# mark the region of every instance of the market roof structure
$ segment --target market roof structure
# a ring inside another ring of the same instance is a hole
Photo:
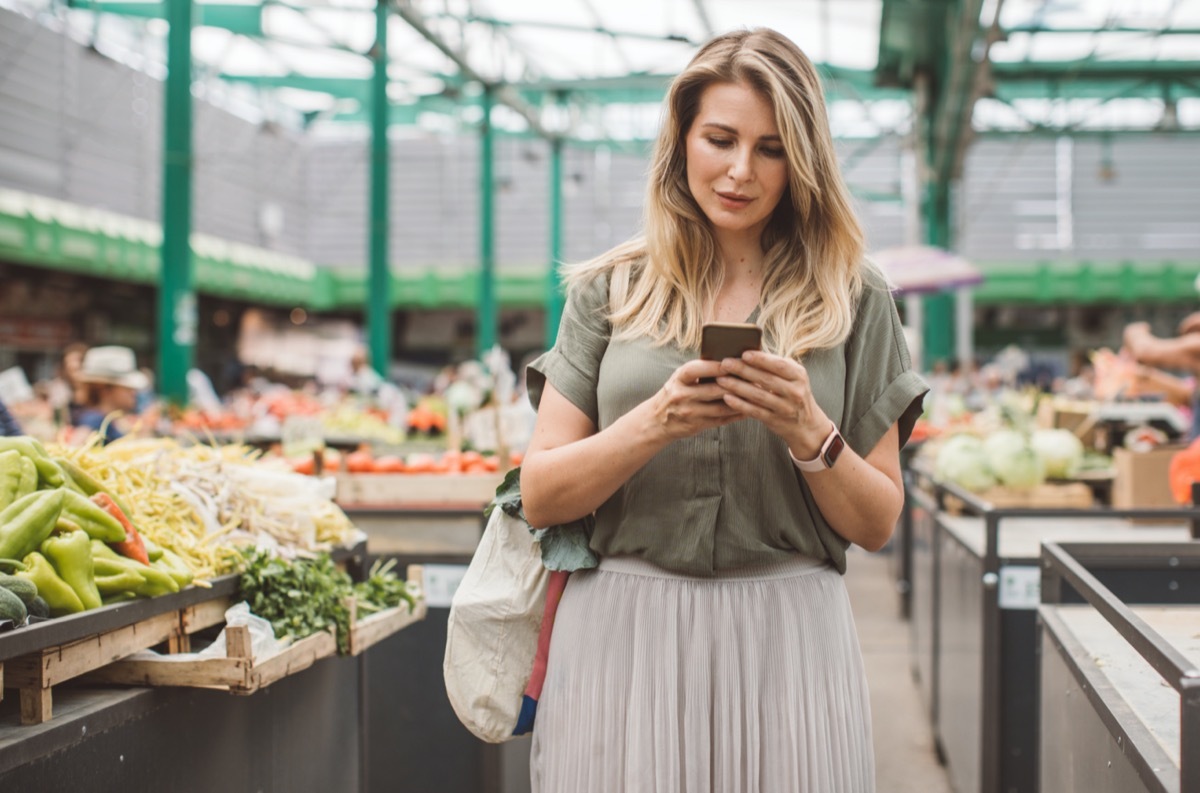
[[[261,123],[286,125],[312,136],[370,136],[372,163],[368,320],[374,360],[387,361],[387,140],[407,130],[479,134],[481,141],[479,346],[491,346],[495,322],[492,142],[496,134],[531,135],[549,140],[555,153],[565,144],[645,145],[658,127],[662,92],[701,42],[717,32],[747,25],[773,26],[800,44],[824,73],[835,136],[871,140],[902,137],[917,155],[924,243],[953,250],[950,194],[973,138],[986,134],[1114,135],[1129,131],[1188,134],[1200,129],[1200,0],[620,0],[264,0],[260,2],[203,2],[199,0],[0,0],[119,60],[166,80],[164,155],[162,290],[165,303],[190,291],[187,162],[190,150],[190,103],[194,95]],[[925,313],[927,351],[939,355],[953,325],[950,303],[931,297]],[[166,348],[175,334],[167,317],[159,335]],[[555,260],[557,222],[551,218],[551,259]],[[560,180],[552,164],[551,207]],[[162,365],[167,381],[176,367]]]

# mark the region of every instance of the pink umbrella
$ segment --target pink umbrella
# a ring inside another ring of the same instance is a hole
[[[929,246],[907,246],[884,249],[870,254],[870,258],[880,267],[887,276],[897,294],[937,292],[981,283],[984,279],[982,272],[964,258],[940,248]]]

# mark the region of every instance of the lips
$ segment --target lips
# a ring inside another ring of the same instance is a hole
[[[717,191],[716,194],[724,207],[735,209],[744,208],[752,202],[753,198],[739,194],[722,192]]]

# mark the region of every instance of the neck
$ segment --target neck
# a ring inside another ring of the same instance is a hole
[[[755,234],[716,234],[718,258],[724,270],[724,282],[728,285],[760,280],[762,274],[763,256],[759,236]]]

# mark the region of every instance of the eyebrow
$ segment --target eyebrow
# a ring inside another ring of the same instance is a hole
[[[739,134],[736,128],[723,124],[715,122],[706,122],[701,125],[703,127],[713,127],[735,135]],[[765,135],[759,139],[765,141],[781,142],[780,135]]]

